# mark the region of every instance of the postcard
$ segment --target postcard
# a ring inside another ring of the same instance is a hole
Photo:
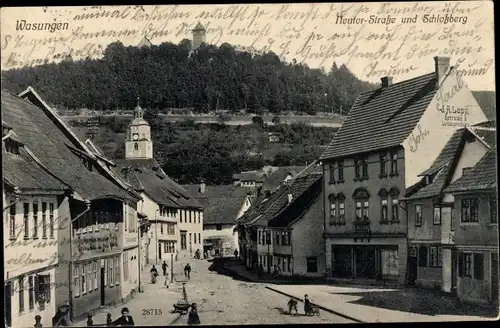
[[[497,319],[499,306],[494,21],[492,1],[403,2],[110,6],[1,7],[2,131],[2,173],[3,181],[5,327],[214,325],[476,321]]]

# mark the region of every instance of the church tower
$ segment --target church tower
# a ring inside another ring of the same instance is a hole
[[[205,43],[206,41],[206,31],[202,24],[199,21],[196,26],[192,31],[193,34],[192,49],[195,50],[201,46],[201,44]]]
[[[144,111],[139,105],[139,96],[137,99],[137,105],[134,111],[134,118],[128,127],[125,145],[125,155],[126,159],[153,159],[153,144],[151,138],[150,124],[143,118]]]

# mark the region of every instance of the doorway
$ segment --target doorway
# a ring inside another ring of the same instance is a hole
[[[356,276],[359,278],[374,279],[376,278],[376,261],[375,248],[360,247],[355,249]]]
[[[417,248],[413,246],[409,248],[408,263],[408,280],[407,284],[410,286],[414,286],[417,279],[418,266],[417,249]]]
[[[187,231],[183,230],[181,231],[180,232],[181,248],[181,250],[186,250],[187,248],[187,236],[186,238]]]
[[[105,304],[105,267],[101,265],[100,274],[100,286],[101,302],[101,306],[104,306]]]
[[[491,253],[491,295],[492,303],[498,305],[499,303],[499,288],[498,269],[499,269],[498,264],[499,266],[498,259],[498,253]]]

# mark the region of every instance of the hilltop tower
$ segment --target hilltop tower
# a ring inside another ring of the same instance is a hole
[[[151,138],[150,124],[143,118],[144,111],[139,104],[139,96],[137,99],[137,105],[134,111],[134,118],[128,127],[125,145],[125,155],[126,159],[153,159],[153,144]]]
[[[206,31],[202,24],[199,21],[196,26],[192,31],[193,34],[192,49],[195,50],[201,46],[201,44],[205,43],[206,41]]]

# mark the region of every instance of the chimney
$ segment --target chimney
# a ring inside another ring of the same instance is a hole
[[[450,67],[450,57],[446,57],[436,56],[434,58],[435,65],[436,83],[436,87],[439,87],[440,84],[448,72],[448,71]]]
[[[290,204],[291,203],[293,199],[293,195],[290,193],[288,193],[288,204]]]
[[[381,78],[382,88],[385,88],[391,85],[392,85],[392,83],[393,77],[391,76],[386,76]]]
[[[199,191],[202,195],[205,191],[205,188],[206,186],[204,182],[202,182],[203,183],[200,183],[199,187]]]

